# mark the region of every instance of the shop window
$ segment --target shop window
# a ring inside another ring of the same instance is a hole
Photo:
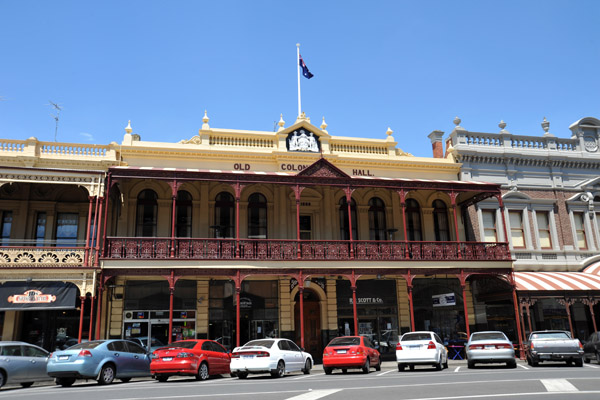
[[[5,246],[10,245],[10,240],[12,225],[13,215],[12,211],[3,211],[2,214],[1,238],[1,245]]]
[[[580,212],[575,212],[577,213],[573,213],[573,217],[575,226],[575,231],[578,249],[587,249],[588,247],[586,234],[584,222],[584,213]]]
[[[523,215],[522,211],[509,211],[509,221],[511,236],[512,246],[515,248],[525,248],[525,242],[523,224]]]
[[[450,239],[449,233],[448,214],[447,206],[443,201],[439,200],[435,200],[433,203],[433,208],[434,226],[436,241],[449,241]]]
[[[484,233],[484,242],[498,242],[496,219],[496,210],[483,210],[482,213],[482,218]]]
[[[267,239],[267,202],[265,196],[259,193],[254,193],[248,197],[248,238],[255,239]]]
[[[552,244],[550,228],[549,213],[547,212],[536,212],[536,220],[538,229],[538,233],[540,244],[541,249],[552,249]]]
[[[422,241],[421,218],[421,212],[419,204],[416,200],[412,199],[408,199],[406,202],[406,211],[408,240],[411,241]]]
[[[124,310],[169,310],[170,294],[167,280],[126,280],[124,295]],[[176,283],[173,297],[174,309],[181,310],[188,310],[196,308],[197,287],[196,281],[179,279]]]
[[[226,192],[220,192],[215,199],[215,224],[212,228],[214,229],[214,238],[229,238],[233,237],[234,229],[235,210],[234,208],[235,204],[233,195]]]
[[[192,197],[190,193],[182,190],[177,192],[176,207],[176,237],[191,237],[192,225]]]
[[[74,213],[57,213],[56,238],[56,245],[60,247],[61,246],[75,246],[77,243],[78,219],[78,214]]]
[[[370,240],[386,240],[386,215],[385,204],[380,198],[374,197],[369,200],[369,209],[368,213],[369,219],[369,226]]]
[[[339,205],[339,213],[340,239],[343,240],[350,240],[349,229],[348,208],[348,204],[345,196],[340,198]],[[350,207],[352,223],[352,236],[353,240],[358,240],[358,231],[357,226],[358,224],[356,210],[356,205],[355,200],[351,198]]]
[[[158,196],[153,190],[147,189],[138,194],[137,205],[136,237],[155,237],[157,232],[157,212],[158,208],[157,201]]]

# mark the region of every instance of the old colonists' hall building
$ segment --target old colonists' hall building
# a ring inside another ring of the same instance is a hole
[[[0,156],[5,169],[31,170],[56,176],[78,173],[104,177],[100,193],[80,185],[66,193],[49,180],[4,180],[0,196],[3,224],[2,293],[26,294],[44,282],[44,291],[51,293],[50,283],[72,283],[76,288],[59,311],[35,301],[3,304],[3,339],[44,340],[49,348],[66,337],[102,338],[109,337],[138,338],[158,344],[189,337],[217,339],[229,348],[253,338],[287,336],[317,356],[331,337],[347,334],[367,335],[391,356],[399,334],[412,329],[431,329],[451,342],[476,329],[501,329],[518,342],[512,259],[508,244],[501,240],[475,241],[467,235],[464,222],[468,208],[492,198],[502,202],[500,185],[458,179],[461,164],[441,156],[441,143],[433,133],[435,158],[419,158],[399,149],[390,129],[377,140],[329,135],[325,121],[318,128],[303,115],[287,128],[282,119],[276,132],[248,131],[212,128],[206,115],[198,135],[175,142],[147,142],[128,127],[121,143],[102,147],[101,153],[88,156],[102,160],[90,166],[67,151],[53,156],[53,168],[46,167],[47,152],[33,152],[27,160],[16,157],[21,149],[48,144],[17,142],[0,147]],[[60,257],[46,268],[37,256],[23,264],[17,254],[34,253],[39,246],[51,255],[61,250],[67,237],[72,251],[82,255],[81,260],[69,264]],[[52,328],[30,329],[29,316],[54,319]],[[78,326],[63,315],[84,315],[84,322]],[[52,185],[52,195],[43,196],[45,185]]]

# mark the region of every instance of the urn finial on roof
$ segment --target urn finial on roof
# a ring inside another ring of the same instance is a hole
[[[320,125],[321,130],[326,131],[326,129],[328,125],[325,121],[325,117],[323,115],[322,122],[321,127]]]
[[[203,123],[202,128],[204,130],[210,129],[208,122],[209,122],[209,119],[207,115],[207,110],[205,110],[205,113],[203,118],[202,119]]]
[[[460,128],[461,119],[457,116],[456,116],[453,121],[454,125],[455,123],[456,128]]]
[[[502,119],[498,125],[499,126],[501,130],[500,132],[503,133],[509,133],[505,128],[507,125]]]
[[[129,119],[128,124],[125,128],[126,133],[130,134],[131,132],[132,134],[131,119],[130,121]]]
[[[550,133],[549,132],[549,127],[550,125],[549,120],[548,122],[545,116],[543,119],[543,121],[541,124],[542,127],[545,132],[544,136],[555,136]]]
[[[284,130],[285,121],[283,120],[283,116],[284,115],[280,114],[280,119],[278,123],[279,129],[278,127],[278,131]]]

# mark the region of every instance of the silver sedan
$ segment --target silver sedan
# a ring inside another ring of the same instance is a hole
[[[466,347],[466,352],[468,363],[468,368],[473,368],[476,363],[506,363],[507,367],[512,368],[517,368],[515,353],[512,342],[506,336],[502,331],[485,331],[481,332],[472,333]]]

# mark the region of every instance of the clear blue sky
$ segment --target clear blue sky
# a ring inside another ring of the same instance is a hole
[[[197,135],[205,108],[208,112],[211,127],[271,131],[281,112],[288,127],[297,115],[296,42],[301,43],[301,54],[315,78],[302,80],[302,108],[317,127],[324,115],[331,135],[383,138],[389,125],[401,149],[423,157],[432,155],[428,134],[435,129],[451,132],[455,115],[461,117],[464,129],[495,133],[502,118],[512,134],[542,135],[542,117],[551,121],[550,131],[560,137],[569,137],[568,125],[585,116],[600,117],[600,21],[600,1],[246,1],[56,1],[0,0],[0,138],[54,140],[54,122],[49,100],[62,105],[57,141],[106,144],[112,141],[121,142],[128,119],[143,140],[176,142]]]

